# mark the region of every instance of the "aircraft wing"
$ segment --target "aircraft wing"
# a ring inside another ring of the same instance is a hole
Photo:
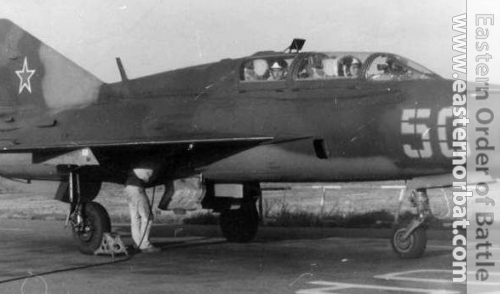
[[[263,144],[274,143],[273,137],[250,136],[242,137],[231,136],[191,137],[185,137],[147,139],[147,140],[68,142],[64,144],[57,143],[34,146],[27,144],[20,144],[2,148],[0,155],[1,161],[7,166],[6,170],[0,170],[0,175],[15,178],[46,178],[51,179],[60,177],[58,168],[68,166],[75,166],[92,168],[91,172],[86,174],[86,178],[93,177],[100,181],[104,179],[113,182],[123,182],[126,176],[129,165],[138,160],[143,160],[147,159],[164,163],[167,168],[174,166],[181,170],[179,174],[184,175],[183,167],[190,170],[195,167],[201,167]],[[44,175],[27,172],[22,168],[26,166],[38,166],[44,170]],[[47,176],[46,168],[50,170],[53,166],[53,176]]]
[[[158,158],[175,157],[179,160],[187,156],[192,157],[203,158],[203,162],[208,163],[216,161],[236,153],[273,141],[272,137],[249,136],[245,137],[227,136],[212,136],[211,137],[183,136],[168,138],[149,138],[141,140],[113,141],[54,142],[54,144],[37,145],[21,144],[2,148],[1,153],[32,153],[32,163],[38,164],[87,166],[119,163],[123,164],[129,161],[139,158],[153,157]]]
[[[265,142],[273,141],[274,137],[254,136],[205,136],[196,135],[198,136],[183,136],[164,138],[129,138],[125,140],[87,141],[80,141],[74,142],[70,141],[66,141],[42,144],[24,144],[16,142],[16,140],[3,140],[0,144],[1,148],[0,153],[25,152],[49,150],[70,150],[84,148],[104,148],[111,147],[117,149],[123,148],[125,149],[136,148],[159,147],[193,145],[203,144],[218,145],[242,145],[255,146]]]

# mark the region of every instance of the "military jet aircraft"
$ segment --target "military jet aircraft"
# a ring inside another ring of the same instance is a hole
[[[259,221],[256,201],[261,195],[260,182],[319,182],[406,179],[419,211],[411,224],[397,229],[392,239],[394,249],[403,257],[420,257],[426,246],[425,223],[430,212],[426,188],[451,185],[452,152],[451,97],[452,83],[413,61],[395,54],[382,52],[301,52],[304,40],[296,39],[285,52],[263,51],[249,56],[164,72],[129,80],[120,60],[117,64],[123,80],[115,83],[104,83],[10,21],[3,19],[0,24],[0,176],[13,179],[60,181],[55,198],[70,203],[70,222],[80,250],[91,254],[100,246],[103,234],[111,230],[109,217],[104,207],[94,201],[103,182],[124,183],[130,170],[146,161],[157,163],[155,182],[150,185],[157,185],[181,179],[197,178],[200,182],[193,189],[204,190],[202,206],[220,213],[222,234],[231,242],[248,242],[256,235]],[[162,199],[163,208],[169,209],[169,199]]]

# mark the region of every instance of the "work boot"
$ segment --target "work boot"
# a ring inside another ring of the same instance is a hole
[[[161,251],[161,248],[159,248],[154,246],[150,246],[148,247],[143,249],[139,249],[142,251],[140,252],[147,253],[157,253]]]

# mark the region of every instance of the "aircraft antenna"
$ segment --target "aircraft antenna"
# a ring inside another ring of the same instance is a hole
[[[116,57],[116,60],[117,64],[120,74],[122,81],[128,81],[128,78],[122,63],[120,57]]]

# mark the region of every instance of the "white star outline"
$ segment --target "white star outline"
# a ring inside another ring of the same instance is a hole
[[[36,71],[34,69],[30,70],[28,66],[28,61],[26,55],[25,57],[22,70],[17,70],[15,71],[20,80],[19,90],[19,94],[21,94],[25,87],[29,92],[30,94],[32,93],[31,88],[30,78],[33,76]]]

